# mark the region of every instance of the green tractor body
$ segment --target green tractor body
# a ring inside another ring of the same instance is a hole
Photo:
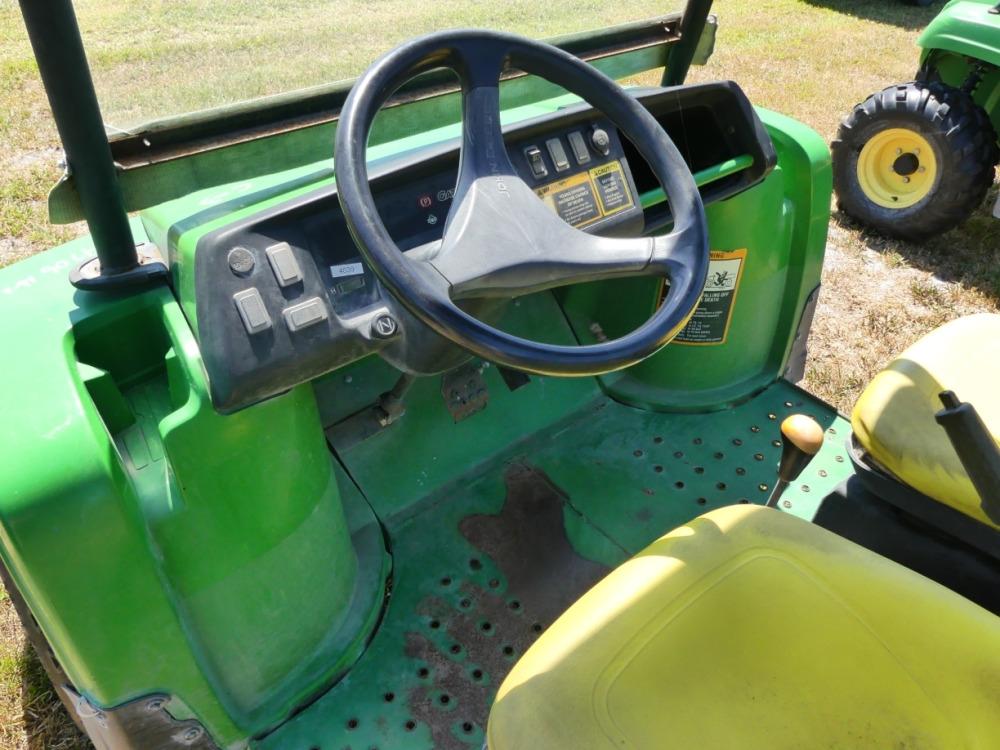
[[[482,748],[500,684],[533,642],[600,579],[668,531],[716,508],[771,504],[795,523],[821,525],[922,573],[877,558],[919,595],[928,586],[947,612],[997,643],[998,523],[986,505],[944,509],[945,522],[912,522],[894,494],[861,487],[847,419],[797,386],[819,287],[831,198],[830,152],[814,130],[777,113],[753,108],[735,83],[633,89],[630,94],[677,140],[704,204],[709,238],[697,305],[665,346],[631,366],[579,378],[520,372],[456,347],[393,299],[354,242],[361,230],[346,225],[330,153],[351,85],[184,118],[111,140],[117,196],[101,192],[101,178],[80,158],[49,199],[55,221],[90,220],[93,233],[0,270],[0,335],[6,354],[1,383],[0,568],[34,644],[68,710],[98,748]],[[536,76],[510,76],[501,88],[505,140],[526,181],[536,157],[549,174],[536,183],[566,218],[621,237],[661,232],[673,226],[672,205],[638,153],[587,103]],[[459,167],[460,93],[431,75],[406,87],[378,116],[368,155],[372,189],[395,240],[407,251],[441,237]],[[618,340],[653,315],[672,291],[660,278],[638,275],[528,293],[473,309],[503,332],[566,349]],[[678,85],[706,29],[707,3],[691,2],[686,13],[554,41],[618,80],[663,66]],[[50,94],[73,69],[65,46],[47,50],[26,3],[26,14]],[[799,411],[822,427],[818,441],[786,475],[795,438],[777,425]],[[129,231],[139,262],[116,270],[109,261],[108,200]],[[845,717],[834,702],[823,743],[866,723],[863,711]],[[770,747],[780,738],[736,722],[732,747]],[[970,726],[979,748],[1000,741],[1000,723],[985,710]],[[724,727],[726,700],[703,706],[707,725]],[[59,122],[64,142],[78,144],[83,117]],[[963,49],[941,50],[942,75],[965,60]],[[75,25],[54,6],[50,34]],[[807,732],[815,717],[805,710],[790,723]],[[922,703],[900,699],[908,717],[920,717]],[[931,413],[918,428],[944,438]],[[579,208],[581,182],[599,197]],[[490,747],[505,749],[499,717]],[[111,164],[104,146],[89,157]],[[818,530],[827,544],[851,543]],[[875,470],[892,488],[906,485]]]
[[[918,241],[946,231],[964,221],[982,202],[995,177],[994,168],[1000,158],[997,135],[1000,124],[1000,18],[996,4],[985,0],[955,0],[947,4],[917,39],[922,51],[916,81],[889,87],[858,105],[844,121],[833,145],[835,182],[840,207],[853,217],[887,235]]]
[[[1000,28],[1000,14],[992,12],[996,4],[971,0],[957,0],[947,4],[920,35],[918,43],[922,50],[921,65],[937,68],[948,55],[963,59],[971,68],[977,60],[993,66],[1000,66],[1000,38],[997,33]],[[953,85],[960,85],[966,79],[962,78],[946,79]],[[977,101],[985,105],[989,98],[977,97]],[[992,95],[994,102],[997,95],[993,86]],[[988,94],[991,87],[985,86]],[[988,108],[991,112],[996,108]]]

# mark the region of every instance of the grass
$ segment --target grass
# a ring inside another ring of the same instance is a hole
[[[345,0],[336,3],[307,0],[124,2],[77,0],[78,9],[107,121],[122,126],[137,120],[280,91],[351,75],[397,40],[434,29],[464,25],[499,27],[544,36],[657,14],[667,4],[648,0],[613,3],[595,0],[508,0],[498,3],[451,0]],[[830,232],[823,288],[811,339],[805,386],[847,412],[865,384],[893,355],[927,331],[961,314],[996,309],[1000,295],[1000,266],[995,259],[1000,229],[985,205],[967,225],[923,245],[889,241],[860,230],[835,213]],[[743,85],[753,101],[805,121],[829,140],[849,107],[881,87],[911,78],[917,64],[916,35],[936,10],[907,6],[900,0],[717,0],[715,9],[722,22],[716,53],[709,66],[692,71],[694,81],[729,77]],[[60,173],[58,142],[14,1],[0,0],[0,266],[72,237],[81,227],[51,227],[45,219],[45,194]],[[38,662],[27,648],[8,597],[0,595],[0,750],[86,747],[45,682]]]

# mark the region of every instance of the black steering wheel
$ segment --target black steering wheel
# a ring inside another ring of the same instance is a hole
[[[348,227],[360,251],[379,279],[415,316],[444,337],[480,357],[511,368],[546,375],[598,375],[628,367],[658,351],[678,334],[697,307],[709,267],[708,237],[704,208],[691,172],[668,135],[649,112],[607,76],[577,58],[553,46],[513,35],[479,30],[459,30],[430,34],[407,42],[378,59],[356,83],[344,105],[336,135],[335,168],[338,196]],[[499,88],[501,75],[507,67],[538,75],[576,94],[603,113],[637,148],[666,192],[673,217],[673,231],[663,236],[620,239],[595,236],[571,227],[546,206],[516,172],[509,159],[501,131]],[[376,113],[397,88],[416,75],[437,68],[451,68],[461,79],[463,98],[463,132],[458,180],[442,241],[402,253],[385,228],[370,189],[366,161],[367,136]],[[591,345],[560,346],[519,338],[489,326],[462,310],[455,302],[464,298],[511,297],[574,283],[637,275],[661,276],[670,280],[669,293],[661,306],[643,325],[621,338]]]

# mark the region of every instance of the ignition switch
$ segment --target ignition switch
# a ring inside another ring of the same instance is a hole
[[[604,129],[596,128],[591,135],[591,141],[594,148],[600,153],[605,156],[609,156],[611,142],[608,134]]]

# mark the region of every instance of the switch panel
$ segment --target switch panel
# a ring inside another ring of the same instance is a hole
[[[524,153],[533,176],[537,179],[545,178],[548,174],[548,170],[546,166],[540,149],[536,145],[532,145],[525,148]]]
[[[569,169],[570,164],[562,142],[560,138],[553,138],[546,141],[546,145],[551,158],[557,172],[561,172]]]
[[[289,330],[295,332],[321,322],[328,318],[327,308],[320,298],[315,297],[306,301],[284,309],[282,313]]]
[[[247,333],[254,334],[271,328],[272,323],[261,296],[257,288],[250,288],[233,294],[233,299]]]
[[[568,138],[570,146],[577,164],[583,164],[587,163],[592,159],[584,137],[580,131],[573,131],[568,134]]]
[[[287,242],[281,242],[266,248],[266,254],[277,281],[281,287],[287,287],[302,281],[302,272],[291,248]]]

